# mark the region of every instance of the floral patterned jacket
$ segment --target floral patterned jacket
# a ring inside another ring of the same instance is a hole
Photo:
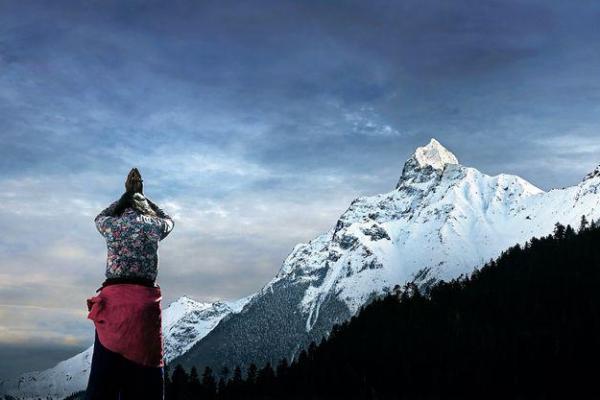
[[[158,243],[170,233],[174,226],[173,219],[161,210],[158,216],[151,216],[138,213],[132,208],[126,208],[122,215],[117,217],[111,216],[118,202],[116,201],[95,217],[95,223],[98,230],[106,239],[107,251],[106,278],[141,278],[156,281],[158,269]]]

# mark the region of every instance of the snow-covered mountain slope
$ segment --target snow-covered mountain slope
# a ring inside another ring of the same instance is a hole
[[[552,232],[556,222],[578,226],[582,214],[589,219],[600,218],[600,166],[576,186],[545,192],[517,176],[503,174],[490,176],[460,164],[455,156],[433,138],[430,143],[420,148],[407,160],[395,189],[387,193],[355,199],[330,230],[308,242],[296,245],[273,280],[266,284],[242,312],[221,323],[187,352],[173,361],[188,366],[247,365],[251,363],[277,362],[281,357],[292,357],[302,347],[328,333],[333,325],[350,317],[373,296],[381,294],[410,280],[426,286],[439,279],[450,279],[471,271],[516,243],[523,243],[534,236],[546,235]]]
[[[198,341],[208,334],[222,319],[230,314],[239,312],[250,299],[250,297],[246,297],[236,301],[228,302],[200,303],[193,300],[186,296],[183,296],[168,307],[163,318],[164,327],[163,330],[164,334],[165,358],[167,362],[184,353]]]
[[[224,318],[233,313],[239,312],[250,299],[250,296],[233,302],[200,303],[184,295],[163,310],[163,331],[165,351],[165,358],[167,362],[186,351],[211,330]],[[93,352],[93,345],[81,353],[59,363],[55,366],[47,370],[26,373],[17,378],[5,381],[0,381],[0,394],[8,394],[20,399],[61,399],[74,392],[86,389]]]

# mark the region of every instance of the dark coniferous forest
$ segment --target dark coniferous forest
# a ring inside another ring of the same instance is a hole
[[[532,239],[524,246],[514,246],[469,276],[463,276],[450,282],[440,282],[422,293],[412,283],[396,289],[395,293],[374,301],[349,321],[333,329],[329,337],[301,352],[293,363],[283,359],[277,365],[247,366],[244,376],[239,369],[214,371],[210,369],[185,371],[180,365],[168,371],[167,400],[205,399],[394,399],[494,398],[513,399],[572,397],[578,395],[589,398],[600,394],[598,379],[600,366],[600,227],[583,219],[578,230],[557,224],[554,233],[546,237]]]

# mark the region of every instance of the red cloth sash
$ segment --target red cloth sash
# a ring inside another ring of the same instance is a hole
[[[102,287],[98,295],[87,299],[89,313],[88,318],[94,322],[101,344],[108,349],[121,355],[130,360],[142,365],[152,367],[164,367],[164,343],[163,345],[161,303],[162,297],[160,287],[150,287],[137,284],[120,283]]]

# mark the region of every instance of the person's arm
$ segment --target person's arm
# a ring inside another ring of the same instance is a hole
[[[115,209],[119,203],[119,201],[115,201],[109,206],[103,210],[96,216],[94,220],[97,230],[104,236],[106,236],[106,232],[110,227],[110,223],[114,217],[113,218],[113,214]]]
[[[160,240],[164,239],[172,230],[174,227],[174,222],[172,218],[160,208],[156,204],[146,197],[147,202],[156,214],[160,222],[159,226],[159,230]]]

